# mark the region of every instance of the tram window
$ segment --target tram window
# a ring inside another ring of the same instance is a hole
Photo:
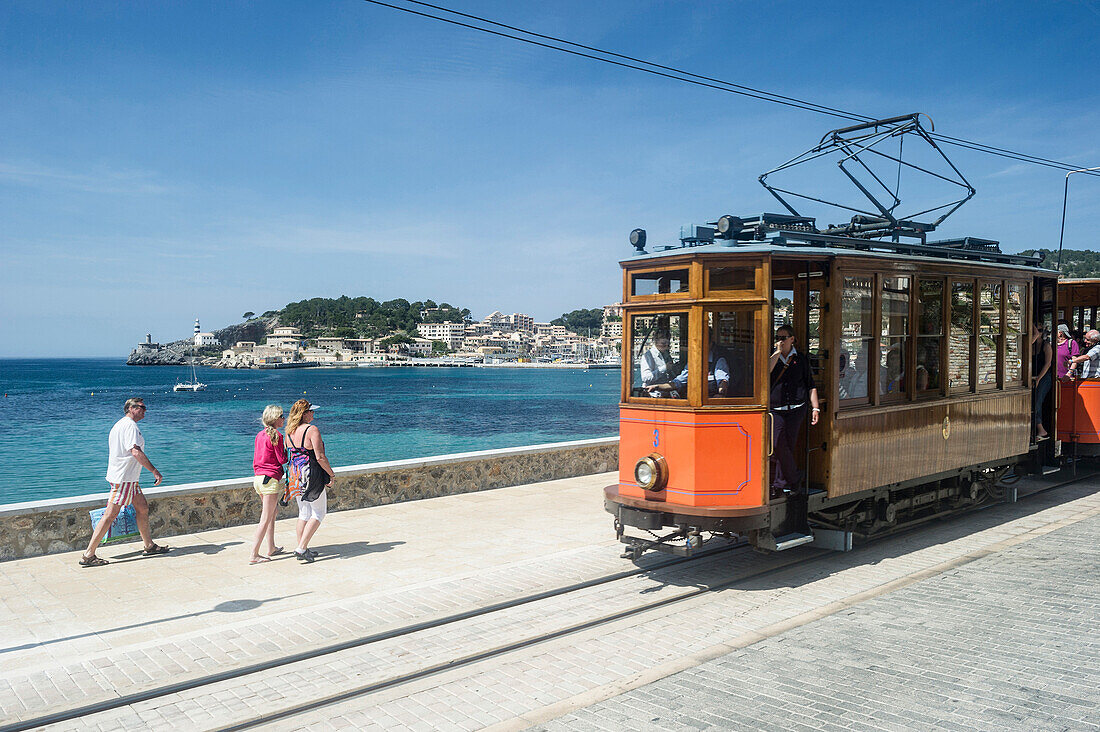
[[[971,386],[971,343],[973,331],[974,282],[953,281],[951,292],[951,315],[948,351],[948,386],[954,390]]]
[[[713,290],[753,290],[756,286],[756,271],[754,267],[743,267],[714,267],[709,269],[708,278],[708,289]]]
[[[917,392],[939,391],[941,383],[940,375],[943,332],[943,281],[921,279],[919,283],[917,321],[917,341],[915,371],[915,388]]]
[[[806,337],[806,346],[811,359],[811,364],[816,367],[820,366],[821,340],[821,326],[823,302],[821,290],[811,289],[808,292],[807,316],[808,330]]]
[[[979,293],[978,354],[977,377],[979,386],[995,385],[997,381],[997,362],[1002,338],[1001,307],[1002,288],[1000,283],[982,283]]]
[[[1022,357],[1024,352],[1023,315],[1025,304],[1026,292],[1023,285],[1015,283],[1011,283],[1007,285],[1005,306],[1006,320],[1004,328],[1006,341],[1005,380],[1006,385],[1019,385],[1023,378]]]
[[[637,273],[631,275],[631,295],[636,296],[642,296],[688,292],[688,269],[681,270]]]
[[[726,398],[741,398],[754,396],[754,349],[755,311],[747,308],[707,313],[708,353],[707,378],[708,383],[706,392],[709,397]]]
[[[636,315],[631,318],[632,370],[630,396],[672,399],[687,399],[688,329],[688,314],[684,312],[658,315]]]
[[[838,379],[839,395],[841,399],[866,399],[868,395],[868,382],[871,359],[871,346],[874,335],[873,310],[874,278],[870,276],[858,277],[845,277],[841,305],[841,347],[838,362]]]
[[[905,375],[906,371],[906,356],[909,326],[910,277],[882,277],[881,307],[879,393],[883,395],[903,395],[906,391]]]

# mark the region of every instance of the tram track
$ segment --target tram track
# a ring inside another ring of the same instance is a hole
[[[127,694],[11,723],[0,725],[0,732],[20,732],[63,722],[209,686],[235,680],[282,667],[301,663],[381,642],[415,634],[584,590],[747,548],[747,542],[737,541],[703,550],[688,558],[676,558],[577,582],[425,621],[414,623],[282,656],[168,684],[163,684]]]
[[[603,576],[422,622],[409,624],[396,628],[196,678],[163,685],[118,697],[0,726],[0,732],[31,729],[107,712],[176,694],[243,679],[264,672],[329,657],[375,644],[411,636],[607,585],[674,568],[690,562],[699,571],[709,562],[728,553],[747,548],[745,543],[739,542],[706,550],[690,558],[678,558]],[[471,650],[408,670],[270,711],[260,716],[214,727],[222,732],[236,732],[295,717],[342,702],[399,687],[433,676],[511,654],[565,637],[638,616],[788,570],[835,556],[827,551],[811,556],[769,555],[775,563],[763,569],[677,591],[670,596],[592,616],[545,631],[509,640],[489,648]],[[1020,501],[1093,477],[1096,473],[1087,473],[1030,492]],[[959,516],[1003,504],[998,502],[960,512]],[[907,531],[900,531],[883,538],[896,538]],[[909,531],[917,531],[922,527],[914,526]]]
[[[790,569],[820,562],[836,555],[831,552],[822,552],[812,556],[795,558],[763,570],[684,592],[675,596],[647,603],[561,628],[554,631],[428,666],[413,672],[358,686],[231,725],[214,727],[209,732],[241,732],[302,715],[349,700],[390,689],[537,646],[561,638],[593,629],[706,595],[734,588],[738,585],[781,573]],[[1028,492],[1016,502],[1022,501],[1095,476],[1095,471]],[[881,540],[894,539],[925,528],[923,522],[868,540],[865,544],[876,543]],[[953,517],[957,518],[1005,504],[999,501],[956,512]],[[917,576],[922,579],[929,574],[926,570]]]

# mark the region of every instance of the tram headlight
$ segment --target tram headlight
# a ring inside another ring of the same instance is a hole
[[[718,234],[721,238],[734,239],[741,231],[744,225],[742,219],[736,216],[730,215],[725,215],[718,219],[716,226]]]
[[[635,467],[634,474],[638,484],[642,489],[656,491],[663,490],[667,483],[667,465],[664,457],[656,453],[652,453],[638,460]]]

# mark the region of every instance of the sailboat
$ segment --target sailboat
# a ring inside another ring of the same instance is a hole
[[[195,392],[205,390],[207,385],[198,381],[194,361],[194,357],[191,360],[191,377],[190,381],[184,382],[177,382],[173,388],[173,392],[181,392],[186,391]]]

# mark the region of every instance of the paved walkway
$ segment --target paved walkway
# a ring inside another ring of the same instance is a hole
[[[886,713],[880,726],[920,727],[902,708],[928,711],[923,721],[954,718],[922,697],[958,667],[966,682],[949,697],[964,720],[975,712],[966,693],[1028,727],[1088,728],[1070,700],[1095,703],[1098,611],[1094,545],[1100,537],[1100,484],[1073,485],[1022,503],[992,508],[844,554],[823,554],[805,547],[769,557],[747,551],[652,572],[548,601],[60,723],[49,729],[207,729],[259,718],[300,701],[407,673],[733,576],[749,576],[801,559],[815,559],[733,587],[486,661],[270,723],[271,729],[364,728],[384,729],[571,728],[645,728],[846,726],[866,710]],[[248,526],[171,539],[173,554],[142,559],[131,545],[102,551],[113,565],[83,570],[75,553],[1,563],[0,718],[10,723],[394,628],[624,570],[600,490],[612,477],[604,475],[330,514],[315,543],[324,555],[311,566],[290,559],[248,566]],[[1038,648],[1046,683],[1033,689],[1060,694],[1033,716],[1006,705],[1014,690],[1033,682],[1024,647]],[[278,534],[289,539],[291,522],[281,522]],[[853,698],[865,704],[858,713],[848,709]],[[682,697],[679,708],[662,701]]]
[[[791,730],[1099,730],[1100,722],[1100,516],[1094,516],[761,641],[669,677],[561,717],[541,728],[548,731],[746,729]]]

